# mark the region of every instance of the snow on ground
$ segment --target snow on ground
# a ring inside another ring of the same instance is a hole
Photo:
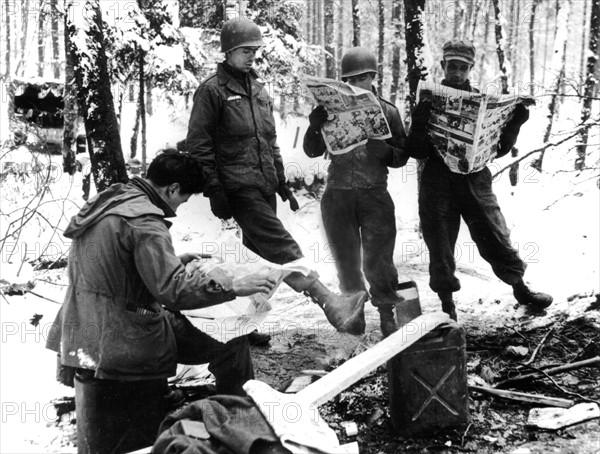
[[[557,169],[571,169],[575,154],[564,147],[547,153],[544,174],[535,172],[527,162],[523,163],[518,186],[512,189],[505,172],[495,184],[495,190],[512,234],[512,240],[529,266],[526,277],[534,287],[554,294],[556,302],[549,311],[548,317],[559,311],[571,311],[573,317],[579,309],[566,299],[574,294],[599,290],[599,206],[598,173],[554,173]],[[61,447],[57,439],[59,432],[53,425],[55,415],[49,400],[74,393],[71,389],[57,384],[55,380],[55,356],[44,347],[48,329],[59,307],[66,283],[60,271],[49,271],[39,276],[34,292],[49,299],[32,295],[6,297],[0,303],[0,318],[2,322],[0,353],[2,420],[0,428],[0,452],[69,452],[72,448]],[[515,309],[510,289],[494,276],[488,264],[481,260],[463,224],[457,246],[458,271],[464,288],[457,295],[460,318],[473,329],[499,323],[513,323],[524,314],[522,309]],[[405,168],[390,170],[390,191],[395,202],[398,234],[394,259],[402,277],[414,279],[418,283],[424,312],[438,310],[438,300],[427,286],[427,251],[419,235],[416,196],[416,164],[412,159]],[[176,252],[199,251],[224,255],[228,260],[240,255],[223,247],[236,234],[235,230],[223,230],[221,222],[211,214],[207,198],[195,196],[180,208],[172,229]],[[280,203],[278,209],[281,218],[327,285],[337,287],[335,267],[323,233],[318,202],[304,195],[299,195],[300,211],[293,213],[287,204]],[[40,217],[27,225],[12,256],[4,249],[1,263],[3,276],[14,273],[25,248],[30,257],[50,244],[58,256],[68,250],[68,243]],[[302,139],[307,120],[292,118],[278,124],[279,142],[288,174],[325,172],[327,163],[324,159],[309,159],[302,152]],[[41,209],[45,217],[60,225],[61,230],[81,205],[81,175],[69,176],[58,174]],[[155,114],[149,120],[148,130],[149,158],[160,148],[173,145],[185,136],[188,110],[183,105],[173,109],[155,103]],[[518,146],[524,152],[540,146],[546,120],[544,107],[538,107],[521,133]],[[8,181],[1,185],[3,217],[17,209],[32,193],[32,184]],[[272,318],[290,316],[303,310],[307,315],[306,323],[325,319],[313,305],[299,303],[292,308],[275,307]],[[562,120],[554,129],[566,129],[572,125],[567,110],[576,120],[579,106],[564,103]],[[374,309],[367,305],[368,330],[376,329],[377,321]],[[128,144],[132,125],[130,121],[122,126],[123,143]],[[285,285],[277,295],[280,299],[295,296]],[[37,328],[28,323],[33,314],[44,315]],[[132,120],[134,105],[126,104],[123,118]],[[30,156],[17,154],[2,160],[31,160]],[[4,235],[13,214],[11,218],[3,218],[0,233]],[[504,166],[509,157],[492,164],[492,169]],[[598,149],[588,163],[598,162]]]

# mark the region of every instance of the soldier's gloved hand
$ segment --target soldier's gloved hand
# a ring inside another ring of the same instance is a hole
[[[325,108],[319,105],[309,114],[309,118],[310,126],[317,131],[320,131],[323,124],[327,120],[328,114]]]
[[[290,207],[292,211],[296,211],[299,209],[299,205],[293,193],[286,182],[279,184],[277,191],[281,198],[284,202],[289,200]]]
[[[221,190],[214,193],[209,196],[211,210],[215,216],[221,219],[226,220],[232,218],[232,212],[230,204],[226,192]]]
[[[379,159],[384,162],[390,159],[393,151],[392,147],[384,141],[370,138],[367,142],[366,145],[367,152],[375,155]]]
[[[425,132],[429,123],[430,113],[432,104],[430,100],[422,100],[416,107],[413,112],[411,116],[411,130],[418,133]]]
[[[528,121],[530,113],[529,114],[529,109],[520,103],[516,105],[513,116],[509,123],[514,124],[512,125],[519,127],[527,121]]]

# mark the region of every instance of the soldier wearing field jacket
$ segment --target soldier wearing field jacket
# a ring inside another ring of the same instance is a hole
[[[260,28],[248,19],[238,18],[226,22],[221,31],[221,49],[225,54],[225,61],[217,65],[217,71],[201,83],[194,96],[194,102],[190,118],[186,143],[187,150],[201,160],[207,182],[204,195],[209,198],[212,214],[224,220],[233,218],[242,230],[244,245],[268,261],[279,264],[289,263],[304,257],[300,247],[276,215],[276,193],[285,201],[289,200],[292,210],[298,210],[298,204],[286,181],[281,153],[278,145],[272,104],[262,80],[253,68],[257,52],[264,44]],[[307,276],[296,271],[283,280],[297,292],[303,292],[322,308],[328,320],[338,331],[361,335],[365,329],[364,306],[367,296],[363,290],[347,296],[333,294],[320,280],[317,272],[313,271]]]
[[[518,302],[535,310],[544,309],[552,303],[552,297],[548,294],[532,291],[523,280],[526,265],[512,245],[509,230],[492,189],[492,178],[490,170],[486,167],[479,171],[465,174],[453,173],[437,153],[428,134],[431,105],[431,100],[422,99],[412,114],[411,126],[407,141],[407,152],[416,159],[427,159],[421,178],[419,194],[419,211],[423,235],[430,254],[430,288],[439,295],[443,310],[456,320],[457,316],[453,296],[460,288],[460,282],[455,275],[456,266],[454,252],[462,216],[482,257],[490,263],[495,274],[503,281],[513,287],[513,294]],[[469,41],[451,40],[444,44],[441,64],[445,77],[440,84],[467,92],[475,90],[469,82],[469,75],[475,60],[475,48]],[[522,104],[518,104],[512,117],[504,127],[497,146],[497,158],[506,155],[515,144],[521,127],[529,118],[529,110]]]
[[[393,309],[402,298],[396,293],[398,285],[398,274],[393,261],[396,234],[395,211],[394,203],[387,189],[388,167],[397,168],[405,165],[409,157],[404,150],[405,133],[398,109],[388,101],[379,97],[380,104],[391,130],[392,138],[385,140],[370,139],[365,145],[361,145],[346,153],[330,156],[331,161],[328,170],[327,185],[321,201],[321,212],[326,233],[335,260],[342,292],[347,293],[366,289],[362,268],[368,283],[373,305],[379,309],[382,333],[386,337],[397,329],[394,318]],[[375,91],[372,84],[378,72],[376,58],[367,48],[356,47],[348,50],[341,59],[342,80],[353,86]],[[317,106],[309,116],[310,124],[304,137],[303,149],[309,157],[322,156],[327,149],[320,130],[328,115],[323,106]]]

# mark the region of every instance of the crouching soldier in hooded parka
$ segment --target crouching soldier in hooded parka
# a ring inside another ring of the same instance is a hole
[[[123,453],[153,444],[160,424],[174,402],[166,380],[176,374],[177,362],[187,364],[208,364],[208,369],[215,375],[217,393],[245,396],[242,385],[254,376],[248,341],[244,335],[223,345],[193,326],[180,310],[207,307],[259,292],[269,293],[277,282],[256,274],[234,279],[217,269],[206,274],[186,271],[186,264],[201,256],[195,253],[175,255],[169,228],[178,207],[204,188],[204,180],[200,163],[188,154],[169,150],[156,157],[149,166],[146,178],[135,177],[126,184],[115,184],[88,201],[79,213],[72,218],[65,232],[66,237],[72,239],[68,263],[69,282],[63,304],[49,333],[47,347],[59,353],[59,381],[75,388],[78,454]]]
[[[409,156],[404,152],[405,133],[398,109],[388,101],[379,96],[380,103],[392,133],[392,138],[385,140],[369,139],[367,143],[359,146],[344,154],[331,155],[326,188],[321,201],[322,218],[326,233],[336,264],[341,291],[346,294],[366,289],[364,276],[369,284],[372,304],[379,309],[382,334],[387,337],[397,329],[393,311],[396,303],[403,299],[397,294],[398,274],[393,259],[396,234],[395,211],[394,203],[387,189],[388,167],[397,168],[406,165]],[[353,86],[376,92],[372,84],[377,76],[377,62],[375,57],[368,49],[356,47],[347,51],[341,60],[342,80]],[[310,125],[304,137],[304,152],[311,157],[322,156],[327,149],[320,130],[328,115],[323,106],[317,106],[309,116]]]
[[[512,245],[508,228],[492,188],[492,177],[489,168],[467,174],[453,173],[437,153],[428,134],[431,105],[431,100],[423,99],[417,106],[412,115],[411,127],[407,141],[407,152],[416,159],[428,159],[422,173],[419,194],[419,212],[424,240],[430,252],[430,287],[440,298],[443,311],[456,321],[457,317],[453,294],[460,289],[460,282],[455,275],[456,266],[454,252],[462,216],[472,236],[482,257],[490,263],[496,276],[513,287],[513,294],[518,302],[536,310],[544,309],[552,303],[552,297],[544,293],[532,291],[523,280],[526,265]],[[445,77],[440,84],[453,88],[466,91],[476,91],[469,82],[469,75],[475,60],[475,48],[469,41],[451,40],[444,44],[441,64]],[[518,104],[512,117],[504,127],[497,145],[497,158],[506,155],[515,144],[521,127],[529,118],[529,110],[522,104]]]

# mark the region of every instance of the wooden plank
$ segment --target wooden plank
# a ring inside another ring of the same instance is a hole
[[[579,423],[592,419],[600,418],[600,409],[597,403],[580,403],[568,409],[560,408],[535,408],[530,411],[527,423],[527,425],[544,429],[556,430]]]

